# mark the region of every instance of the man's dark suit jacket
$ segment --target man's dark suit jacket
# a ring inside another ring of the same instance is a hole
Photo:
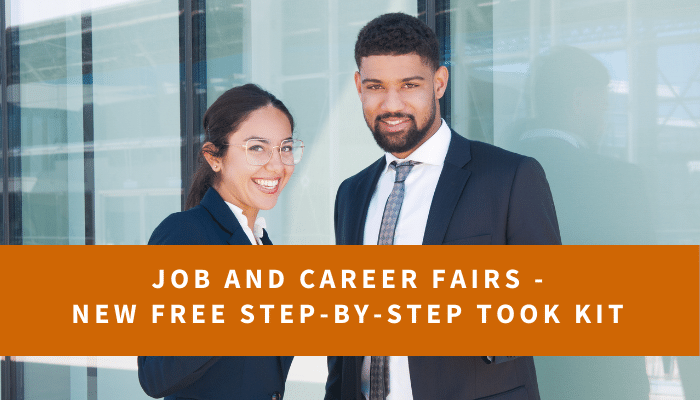
[[[430,209],[423,241],[423,245],[455,244],[500,245],[561,244],[560,236],[552,196],[542,168],[536,160],[503,150],[491,145],[466,139],[452,131],[452,137]],[[408,357],[414,399],[469,400],[475,399],[504,400],[537,400],[539,396],[533,357],[518,357],[505,362],[487,364],[480,356],[467,357]],[[376,162],[341,184],[336,198],[335,213],[336,245],[362,245],[368,207],[379,178],[386,165],[383,157]],[[362,357],[328,357],[329,375],[326,387],[326,400],[354,400],[363,398],[360,388]],[[464,340],[470,340],[467,332]]]
[[[139,380],[145,393],[152,397],[158,398],[166,396],[166,400],[224,400],[264,400],[279,399],[283,396],[287,375],[294,357],[152,357],[138,356],[138,370]],[[152,235],[149,244],[166,245],[240,245],[251,244],[238,221],[216,190],[210,188],[198,206],[186,211],[172,214],[159,225]],[[261,242],[267,245],[272,244],[265,232]],[[232,333],[230,346],[235,344],[235,333]]]

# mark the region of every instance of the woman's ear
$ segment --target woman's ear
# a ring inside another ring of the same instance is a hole
[[[218,172],[222,167],[221,158],[214,155],[217,151],[216,146],[210,142],[206,142],[202,147],[202,152],[205,159],[211,168],[214,172]]]

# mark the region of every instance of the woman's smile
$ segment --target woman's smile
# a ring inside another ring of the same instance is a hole
[[[281,178],[277,177],[279,178],[266,179],[256,178],[251,179],[264,193],[273,194],[277,191]]]

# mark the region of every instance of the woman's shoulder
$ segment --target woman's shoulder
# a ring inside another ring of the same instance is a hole
[[[150,245],[202,245],[211,244],[209,231],[212,229],[212,225],[216,225],[211,216],[203,206],[200,205],[188,210],[171,214],[162,221],[154,231],[148,243]]]

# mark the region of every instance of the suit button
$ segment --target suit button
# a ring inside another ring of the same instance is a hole
[[[272,395],[271,400],[281,400],[281,394],[278,392],[274,392]]]

